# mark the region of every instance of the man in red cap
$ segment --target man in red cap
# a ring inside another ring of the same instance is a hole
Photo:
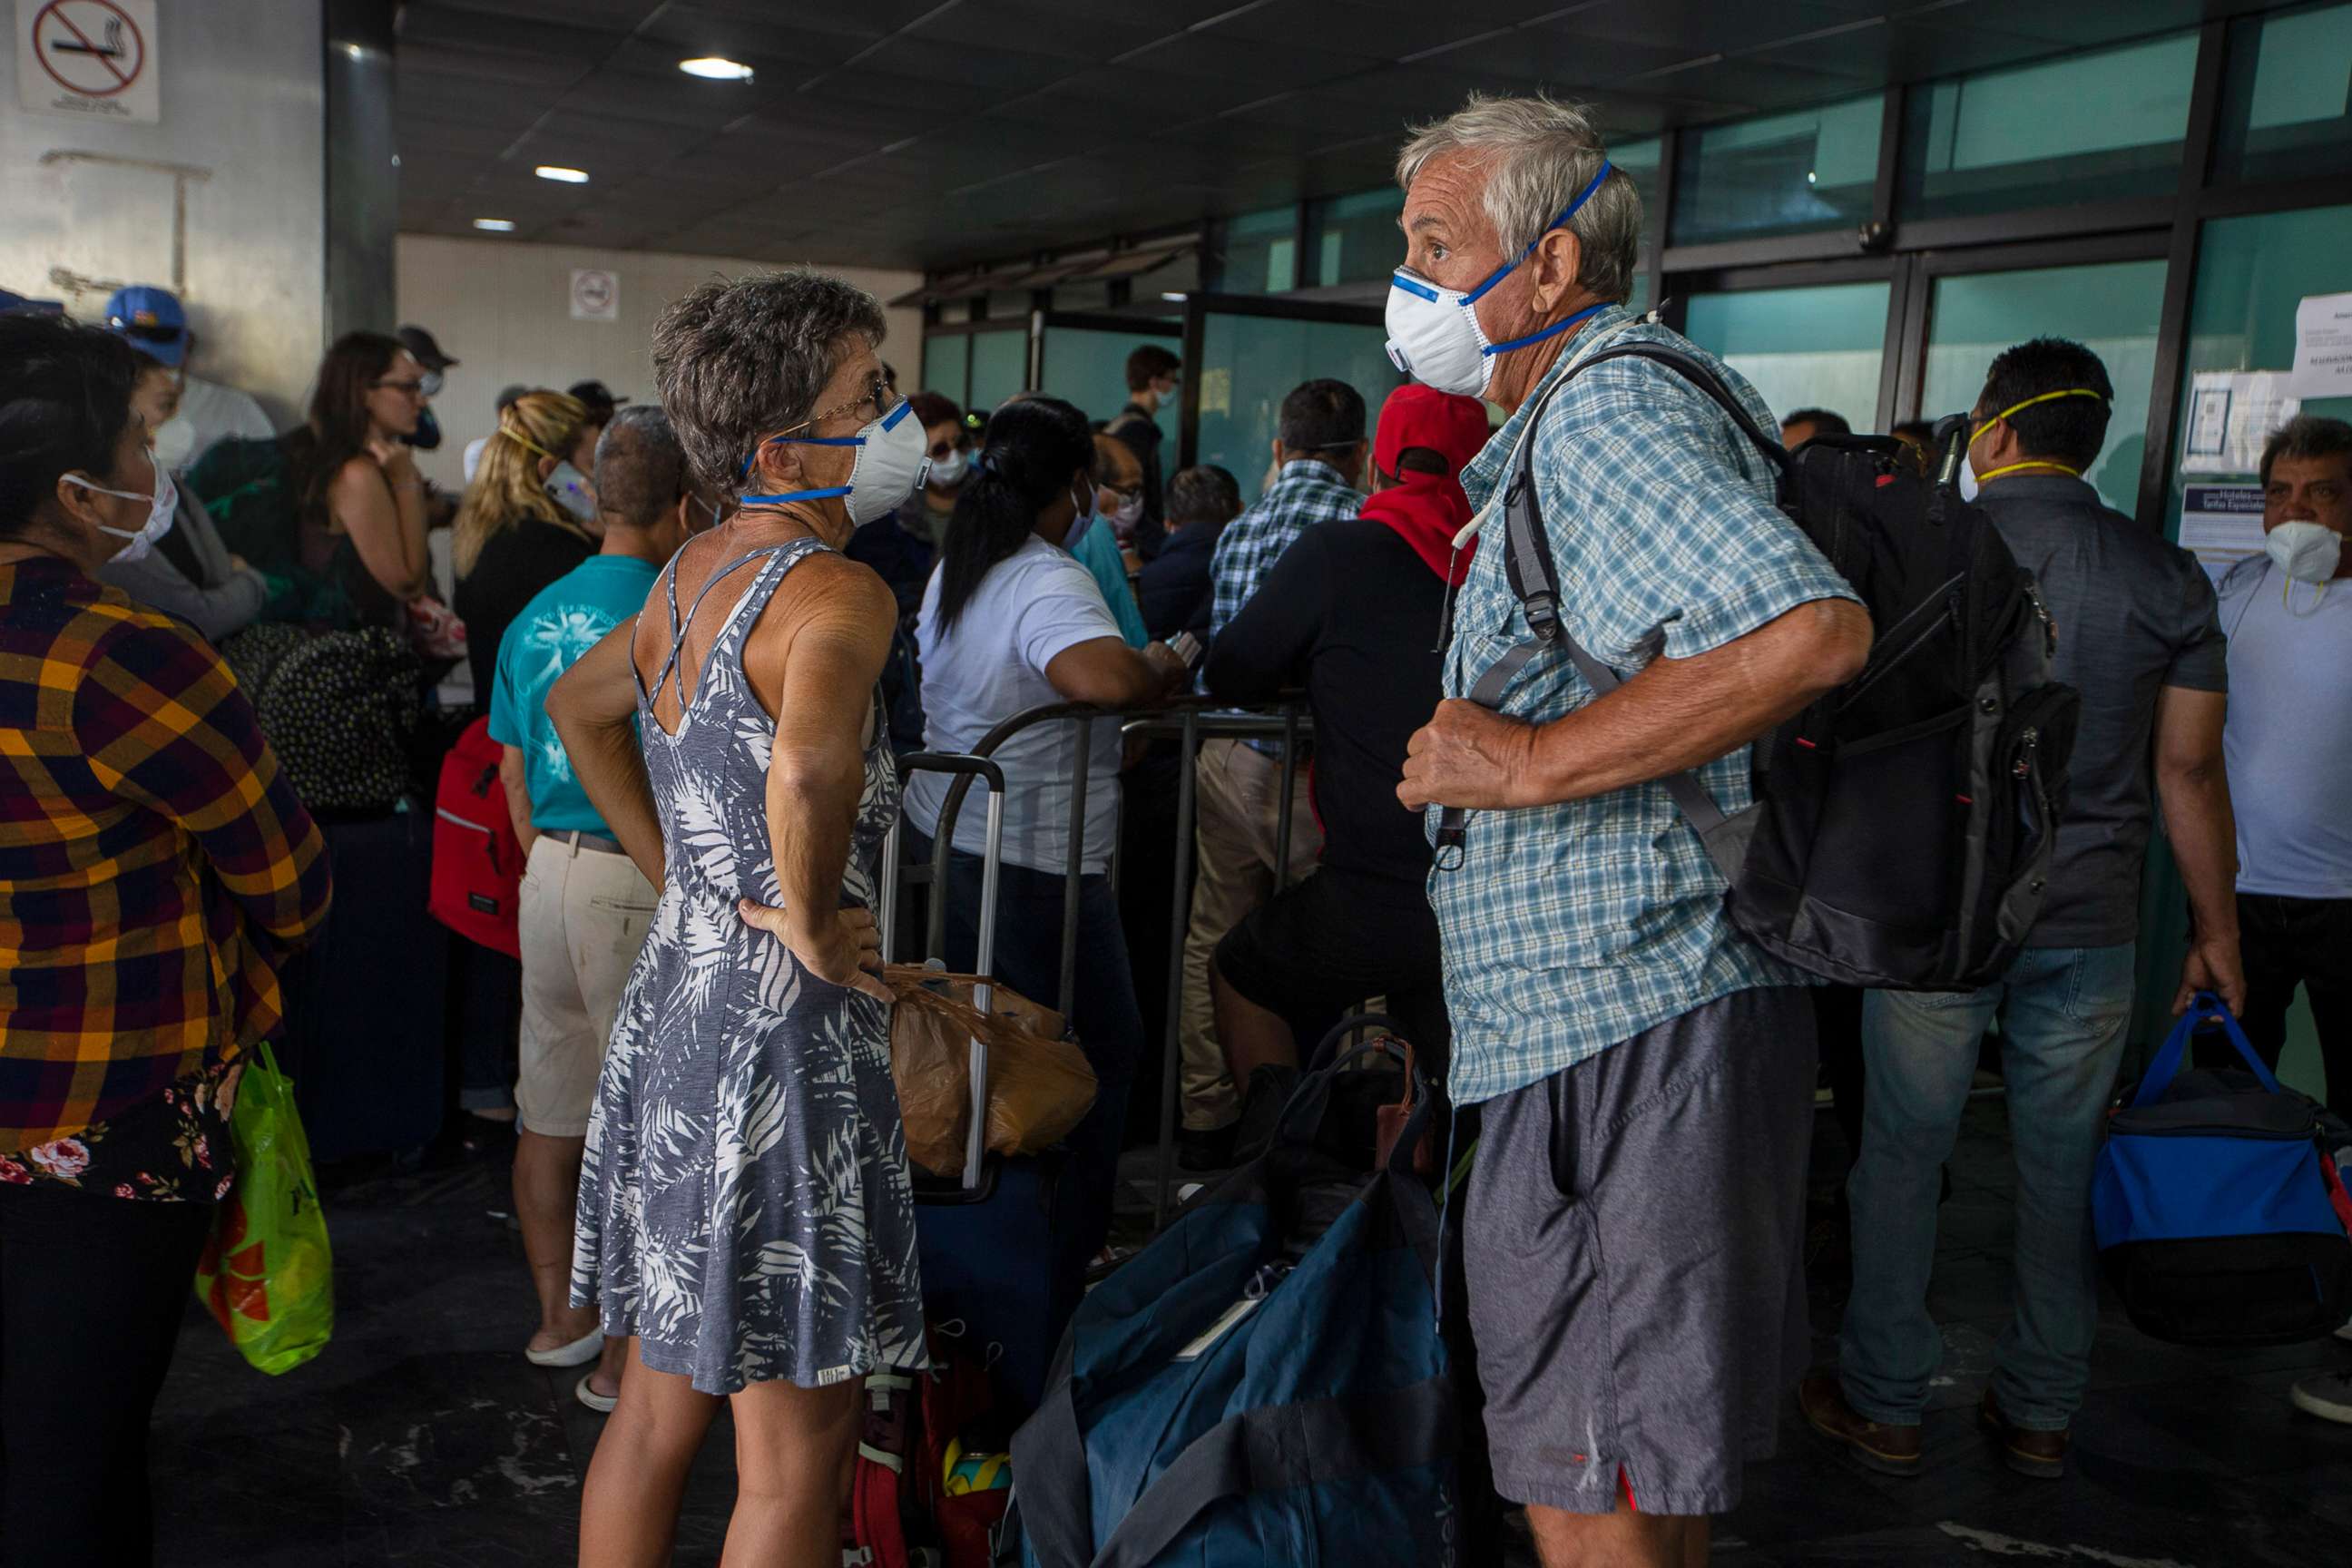
[[[1466,571],[1475,540],[1457,553],[1453,541],[1472,514],[1457,476],[1488,438],[1487,413],[1481,402],[1412,384],[1391,393],[1378,420],[1371,492],[1359,518],[1304,530],[1213,644],[1203,676],[1213,697],[1252,704],[1304,685],[1310,698],[1316,740],[1310,794],[1325,838],[1318,868],[1245,918],[1216,947],[1213,969],[1218,1031],[1244,1101],[1236,1156],[1246,1159],[1267,1136],[1298,1067],[1298,1050],[1368,996],[1382,995],[1433,1075],[1442,1078],[1447,1038],[1438,929],[1424,891],[1432,857],[1421,815],[1401,806],[1396,795],[1410,738],[1440,700],[1440,627],[1448,590]]]

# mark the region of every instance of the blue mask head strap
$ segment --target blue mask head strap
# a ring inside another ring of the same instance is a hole
[[[1530,257],[1544,235],[1565,226],[1591,197],[1612,171],[1613,165],[1604,157],[1600,168],[1555,221],[1530,241],[1518,258],[1506,261],[1464,298],[1464,303],[1473,305],[1512,270]]]
[[[853,486],[841,486],[763,495],[744,494],[740,499],[745,505],[761,505],[845,496],[851,493]],[[852,437],[817,437],[785,434],[767,438],[759,444],[760,447],[772,444],[800,444],[838,447],[863,447],[869,438],[862,432]],[[897,405],[878,421],[879,429],[889,432],[912,411],[911,400],[902,398]],[[748,478],[757,456],[757,448],[744,458],[738,478]]]
[[[1481,351],[1482,356],[1490,357],[1541,342],[1569,331],[1609,307],[1612,301],[1602,301],[1590,306],[1558,322],[1524,336],[1487,346]]]

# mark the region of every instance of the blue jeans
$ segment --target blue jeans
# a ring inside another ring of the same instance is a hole
[[[1073,1001],[1068,1020],[1098,1081],[1094,1106],[1065,1142],[1072,1163],[1074,1211],[1056,1261],[1057,1278],[1076,1279],[1105,1244],[1109,1227],[1130,1089],[1143,1053],[1145,1033],[1115,893],[1106,874],[1081,878]],[[1058,1005],[1065,877],[1006,863],[1001,869],[993,961],[994,977],[1043,1006]],[[944,958],[952,970],[971,971],[976,960],[982,862],[980,857],[950,851]],[[908,864],[929,859],[932,841],[909,823],[904,829],[903,855]]]
[[[2017,1175],[2013,1316],[1998,1344],[1992,1388],[2002,1414],[2023,1429],[2064,1429],[2083,1400],[2097,1315],[2095,1260],[2089,1215],[2092,1174],[2133,1002],[2134,945],[2084,949],[2025,949],[1999,982],[1974,992],[1946,994],[1871,992],[1864,1002],[1863,1035],[1867,1089],[1862,1152],[1849,1181],[1854,1279],[1841,1338],[1840,1378],[1849,1404],[1865,1417],[1890,1425],[1917,1424],[1943,1344],[1927,1301],[1935,1253],[1940,1169],[1953,1151],[1986,1026],[1999,1016],[2008,1113]]]

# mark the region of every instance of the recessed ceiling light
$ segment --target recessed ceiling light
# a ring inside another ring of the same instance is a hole
[[[678,68],[687,74],[706,79],[747,82],[753,79],[754,71],[751,66],[719,57],[699,57],[680,61]]]
[[[514,231],[517,226],[513,220],[499,218],[481,217],[472,220],[473,226],[478,229],[491,232],[503,233]]]
[[[538,177],[556,182],[577,184],[588,183],[591,176],[584,171],[575,168],[550,165],[538,165],[534,171]]]

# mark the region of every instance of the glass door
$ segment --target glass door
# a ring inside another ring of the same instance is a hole
[[[1349,382],[1365,399],[1369,439],[1389,393],[1403,382],[1385,354],[1386,331],[1381,307],[1197,295],[1187,302],[1182,463],[1217,464],[1234,473],[1246,505],[1263,494],[1284,396],[1305,380],[1328,377]]]
[[[1750,382],[1777,417],[1783,419],[1799,409],[1825,409],[1843,416],[1856,433],[1874,430],[1882,386],[1891,283],[1883,279],[1696,293],[1684,304],[1684,335],[1718,356]]]
[[[1929,256],[1923,266],[1924,340],[1915,337],[1919,392],[1911,405],[1928,419],[1973,409],[1991,360],[2009,346],[2043,336],[2065,338],[2089,347],[2105,363],[2115,395],[2105,447],[2085,476],[2108,505],[2130,516],[2137,511],[2145,458],[2148,407],[2154,382],[2166,269],[2162,236],[2154,236],[2143,246],[2151,253],[2144,258],[2000,268],[1997,258]]]
[[[1043,318],[1038,389],[1073,404],[1097,424],[1116,419],[1129,399],[1125,362],[1136,348],[1150,343],[1182,355],[1181,321],[1148,317],[1126,320],[1115,315],[1048,312]],[[1167,451],[1173,452],[1181,437],[1181,409],[1165,405],[1157,413]]]

